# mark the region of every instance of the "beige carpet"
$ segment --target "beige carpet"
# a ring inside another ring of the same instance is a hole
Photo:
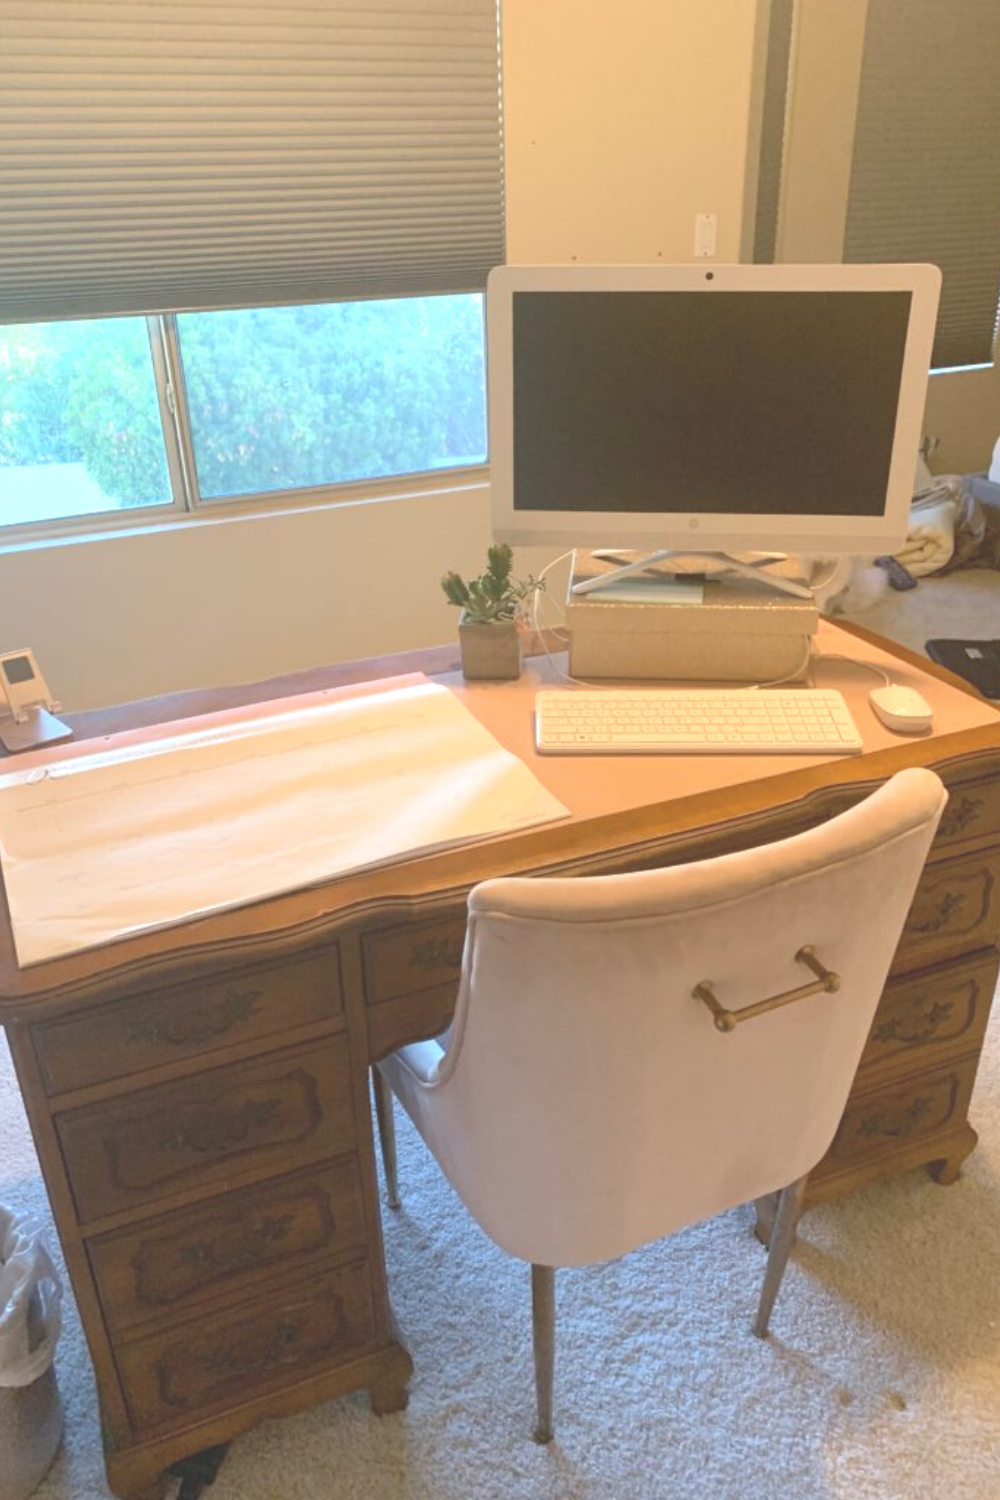
[[[358,1395],[261,1428],[234,1443],[211,1500],[702,1500],[997,1500],[1000,1495],[1000,1012],[992,1023],[971,1113],[982,1140],[959,1183],[944,1190],[917,1171],[808,1214],[765,1345],[748,1331],[764,1262],[747,1211],[736,1211],[606,1267],[561,1273],[555,1443],[546,1451],[530,1442],[531,1374],[526,1269],[503,1256],[472,1225],[408,1126],[400,1125],[404,1210],[385,1215],[388,1265],[396,1312],[416,1365],[407,1413],[378,1420]],[[71,1300],[57,1361],[67,1418],[65,1444],[38,1500],[106,1500],[90,1365]],[[888,601],[857,619],[918,646],[928,634],[1000,635],[998,576],[971,574],[973,599],[945,578]],[[5,1049],[0,1043],[0,1203],[49,1216],[44,1191]]]
[[[926,640],[937,637],[964,639],[1000,639],[1000,572],[987,569],[967,569],[950,574],[935,575],[919,580],[917,587],[904,593],[888,589],[877,603],[847,616],[858,623],[923,653]]]

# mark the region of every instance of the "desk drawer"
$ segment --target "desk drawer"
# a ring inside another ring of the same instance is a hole
[[[459,977],[466,927],[465,911],[461,915],[432,922],[414,923],[377,932],[363,938],[363,951],[366,999],[369,1004],[377,1004],[456,981]]]
[[[195,1417],[202,1419],[222,1404],[229,1408],[272,1387],[283,1387],[322,1368],[368,1351],[374,1342],[374,1310],[368,1262],[360,1261],[326,1278],[287,1290],[272,1289],[265,1301],[229,1310],[123,1346],[118,1352],[117,1361],[129,1410],[138,1429],[187,1424]]]
[[[912,1071],[914,1066],[932,1066],[935,1059],[931,1054],[979,1049],[985,1031],[996,984],[1000,955],[994,950],[976,954],[968,961],[945,965],[893,981],[885,987],[859,1067],[864,1074],[883,1066]]]
[[[317,956],[272,967],[235,971],[221,980],[151,992],[33,1029],[33,1040],[47,1091],[56,1094],[211,1052],[219,1048],[287,1032],[297,1026],[330,1019],[343,1010],[338,951],[333,946]]]
[[[372,1062],[406,1044],[441,1034],[451,1023],[455,1010],[457,982],[397,998],[367,1008],[368,1057]]]
[[[935,843],[936,848],[960,844],[969,840],[987,838],[1000,839],[1000,779],[995,778],[961,783],[950,789],[949,800],[943,812]]]
[[[1000,931],[1000,850],[987,850],[980,854],[973,854],[927,866],[921,878],[893,963],[893,975],[994,946]]]
[[[87,1249],[109,1328],[124,1329],[157,1318],[182,1316],[208,1298],[246,1296],[255,1283],[300,1273],[305,1268],[327,1269],[332,1258],[364,1250],[365,1230],[360,1171],[355,1157],[312,1172],[265,1183],[91,1241]]]
[[[285,1167],[299,1167],[354,1147],[352,1092],[345,1038],[337,1037],[274,1054],[265,1062],[253,1061],[207,1071],[182,1082],[166,1084],[56,1116],[56,1127],[82,1223],[177,1193],[269,1176]]]
[[[852,1096],[830,1149],[817,1170],[817,1175],[842,1171],[853,1162],[862,1162],[880,1155],[889,1155],[924,1138],[941,1136],[965,1122],[977,1070],[977,1055],[856,1096]]]

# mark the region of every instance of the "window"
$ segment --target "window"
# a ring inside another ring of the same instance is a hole
[[[22,325],[0,329],[0,381],[4,395],[0,407],[0,522],[7,527],[91,515],[124,506],[159,506],[172,504],[171,488],[145,319],[132,318],[101,321]]]
[[[17,325],[0,328],[0,527],[23,527],[55,522],[78,529],[81,519],[127,511],[130,519],[161,519],[164,511],[194,511],[236,499],[262,499],[405,475],[430,474],[484,463],[487,453],[482,295],[473,293],[149,317]]]
[[[482,293],[489,268],[505,260],[498,0],[380,0],[376,6],[341,0],[279,8],[270,0],[140,6],[75,0],[0,0],[0,28],[14,40],[0,58],[0,528],[18,526],[111,526],[241,502],[453,469],[486,459]]]
[[[753,248],[756,260],[933,262],[944,277],[932,365],[937,370],[973,367],[994,361],[1000,275],[1000,95],[995,82],[1000,63],[1000,31],[995,0],[868,0],[864,6],[813,5],[806,0],[770,0],[757,11],[765,45],[758,48],[758,137]]]

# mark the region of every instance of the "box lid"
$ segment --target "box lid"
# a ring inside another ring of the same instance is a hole
[[[818,627],[819,611],[815,600],[794,597],[752,580],[725,573],[725,561],[692,560],[678,576],[675,558],[668,565],[656,564],[627,580],[615,597],[602,596],[601,590],[574,595],[571,585],[612,572],[617,564],[583,550],[574,554],[566,622],[573,630],[592,629],[607,633],[629,632],[720,633],[735,631],[748,635],[812,635]],[[774,566],[782,569],[780,576],[803,578],[793,560]]]

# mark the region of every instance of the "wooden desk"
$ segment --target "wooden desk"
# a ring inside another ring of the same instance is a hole
[[[890,1173],[926,1164],[940,1182],[953,1180],[976,1138],[966,1114],[997,974],[1000,924],[1000,713],[943,671],[876,638],[822,626],[820,647],[887,662],[898,679],[919,685],[936,709],[936,731],[926,739],[900,740],[878,725],[866,704],[873,676],[845,662],[823,661],[816,680],[843,688],[866,740],[865,756],[845,759],[736,757],[538,759],[530,748],[533,688],[552,673],[535,661],[518,684],[462,684],[453,648],[358,663],[223,692],[187,694],[73,718],[79,738],[411,670],[442,674],[500,739],[522,756],[574,814],[566,823],[361,874],[21,971],[14,962],[5,902],[0,915],[0,1005],[97,1375],[110,1484],[122,1495],[152,1494],[166,1465],[253,1425],[349,1390],[367,1387],[377,1413],[402,1407],[411,1363],[393,1328],[385,1278],[367,1087],[369,1062],[403,1042],[436,1033],[449,1019],[457,984],[467,889],[484,876],[521,871],[601,872],[658,866],[762,843],[820,822],[854,802],[903,765],[934,765],[952,791],[837,1137],[808,1184],[811,1203]]]

